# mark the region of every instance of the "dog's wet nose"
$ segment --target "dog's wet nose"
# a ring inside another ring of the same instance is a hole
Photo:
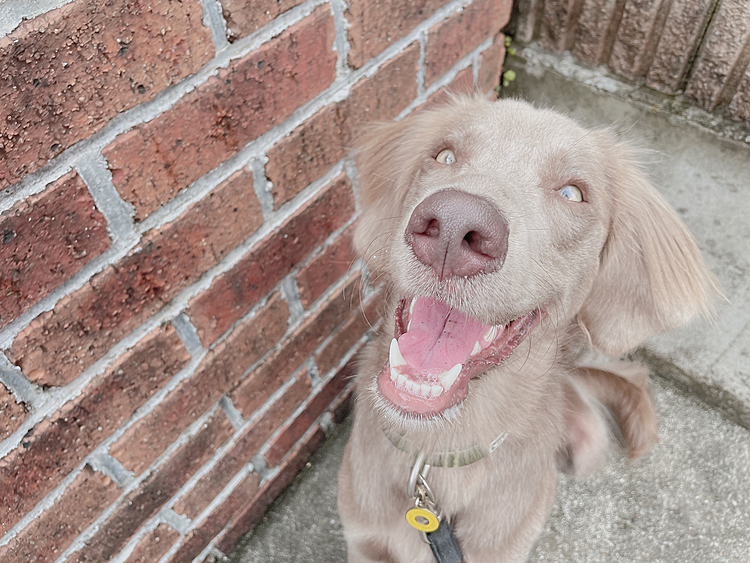
[[[406,229],[405,238],[419,261],[435,270],[441,279],[453,276],[468,276],[495,271],[503,265],[507,253],[509,231],[507,222],[499,210],[487,200],[465,192],[454,190],[444,190],[431,195],[418,204],[411,216]]]

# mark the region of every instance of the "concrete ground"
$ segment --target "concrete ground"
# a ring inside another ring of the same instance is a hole
[[[550,56],[532,48],[507,61],[518,77],[505,92],[566,113],[588,125],[613,125],[648,150],[645,162],[655,182],[693,232],[708,262],[722,282],[729,301],[718,304],[716,323],[700,322],[649,342],[639,354],[651,364],[654,374],[652,389],[660,423],[660,442],[646,458],[634,464],[613,451],[606,466],[588,480],[578,482],[561,478],[556,507],[528,562],[623,563],[750,563],[750,416],[750,264],[750,148],[692,125],[679,116],[662,111],[671,101],[638,91],[601,71],[582,68],[566,57]],[[348,422],[337,429],[311,462],[230,557],[231,563],[343,562],[347,559],[336,508],[336,477],[349,427]]]

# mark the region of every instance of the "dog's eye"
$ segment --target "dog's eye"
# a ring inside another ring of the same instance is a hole
[[[455,162],[456,158],[452,150],[448,149],[443,149],[436,155],[435,159],[438,163],[449,165]]]
[[[570,201],[577,202],[582,202],[583,198],[581,190],[575,186],[571,185],[566,185],[557,192],[564,198]]]

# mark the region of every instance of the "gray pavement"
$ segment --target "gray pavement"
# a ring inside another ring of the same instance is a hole
[[[660,442],[646,458],[632,464],[613,450],[606,465],[587,481],[561,480],[557,501],[550,520],[528,562],[625,563],[750,563],[750,322],[750,148],[690,124],[680,115],[665,112],[672,102],[613,79],[606,72],[577,66],[567,57],[549,56],[528,48],[507,62],[519,77],[505,92],[564,112],[588,125],[612,125],[648,150],[645,161],[652,178],[695,235],[707,261],[722,282],[729,301],[718,304],[716,323],[700,322],[650,341],[638,355],[650,363],[654,374],[652,389],[660,423]],[[336,509],[336,476],[349,428],[347,422],[337,429],[311,462],[229,559],[234,563],[346,562],[347,557]]]

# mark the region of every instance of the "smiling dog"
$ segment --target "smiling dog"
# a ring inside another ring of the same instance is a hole
[[[656,421],[647,390],[647,368],[637,363],[601,359],[620,356],[652,335],[672,329],[698,314],[707,315],[719,288],[685,226],[636,166],[632,152],[607,132],[586,130],[563,116],[516,101],[491,102],[476,98],[456,98],[441,107],[425,110],[400,122],[375,125],[363,136],[357,155],[362,213],[355,235],[355,246],[386,295],[384,328],[366,350],[356,378],[355,420],[339,477],[339,507],[351,562],[429,563],[436,560],[421,534],[433,513],[451,526],[466,563],[524,562],[553,505],[558,470],[582,478],[597,466],[609,442],[609,420],[632,457],[641,456],[656,442]],[[428,483],[431,498],[407,493],[407,483],[414,470],[420,483]],[[408,523],[404,514],[417,506],[422,517]],[[429,472],[414,467],[417,457],[430,467]]]

